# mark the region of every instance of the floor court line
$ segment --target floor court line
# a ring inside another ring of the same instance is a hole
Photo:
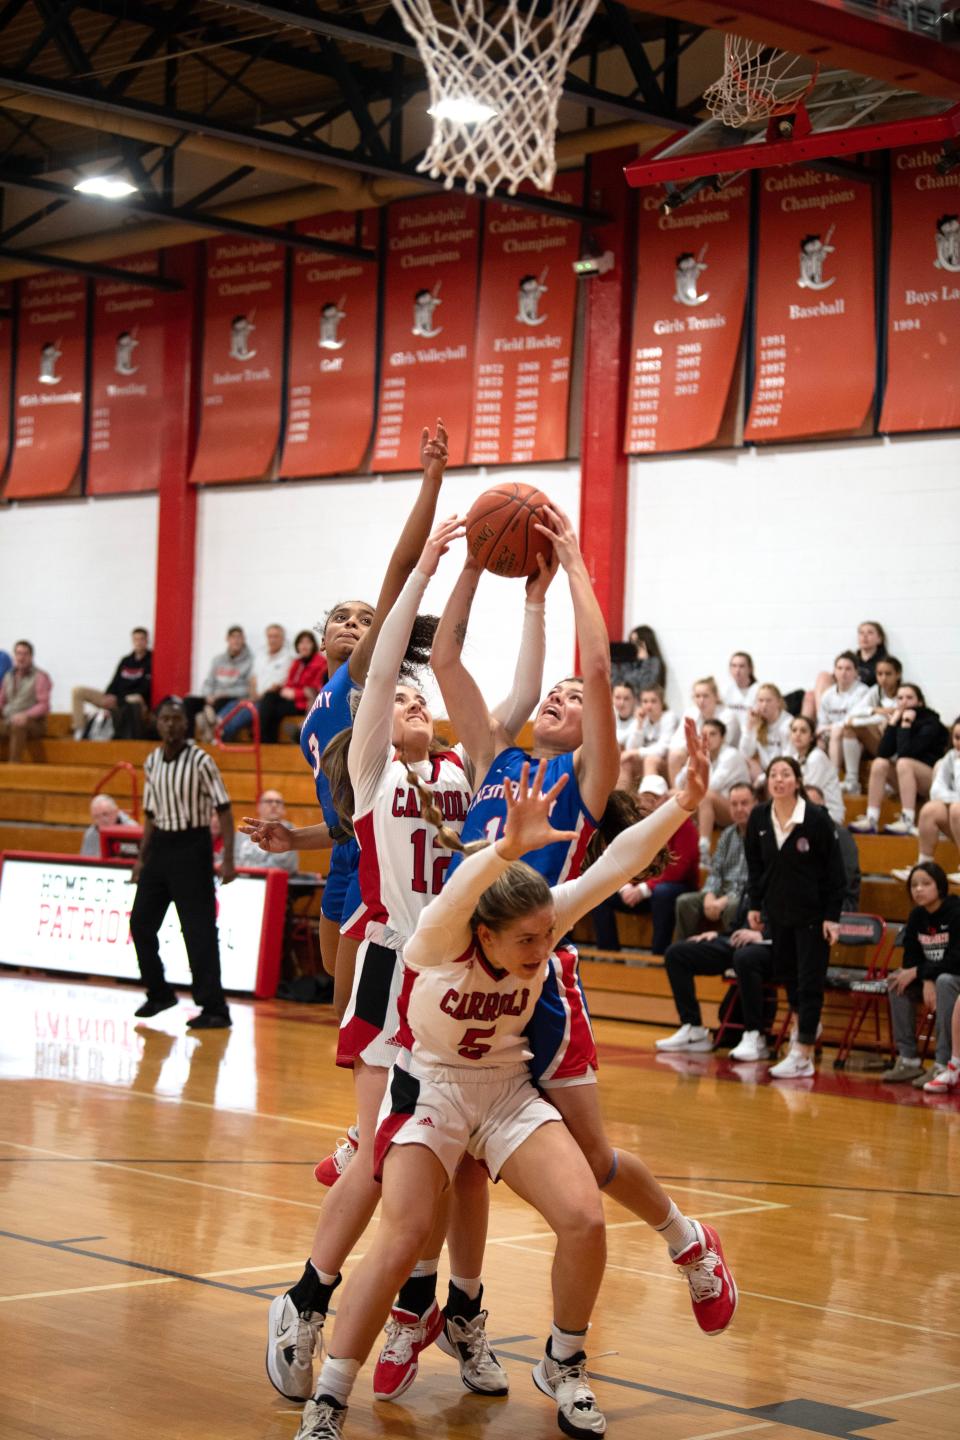
[[[304,1118],[229,1107],[177,1095],[161,1095],[133,1090],[121,1090],[101,1082],[82,1081],[77,1082],[85,1088],[97,1091],[116,1101],[144,1100],[164,1104],[180,1104],[217,1111],[219,1115],[231,1115],[257,1122],[269,1120],[320,1129],[336,1134],[342,1134],[345,1128],[344,1124],[332,1124]]]
[[[5,1303],[88,1294],[178,1283],[180,1278],[172,1275],[143,1280],[51,1290],[40,1292],[26,1292],[0,1296],[0,1304]]]
[[[872,1409],[878,1406],[926,1396],[960,1388],[960,1381],[914,1391],[851,1402],[847,1408],[854,1410]],[[773,1427],[774,1422],[762,1421],[757,1423],[707,1432],[699,1432],[695,1435],[683,1437],[683,1440],[725,1440],[729,1437],[745,1434]]]

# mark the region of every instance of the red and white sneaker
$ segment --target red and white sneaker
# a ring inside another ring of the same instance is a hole
[[[707,1336],[719,1335],[729,1326],[736,1312],[738,1301],[737,1287],[724,1258],[722,1246],[716,1231],[711,1226],[692,1221],[699,1238],[672,1259],[684,1271],[690,1290],[692,1307],[698,1324]]]
[[[373,1384],[374,1399],[388,1401],[397,1399],[411,1386],[418,1372],[418,1356],[433,1343],[444,1329],[444,1316],[434,1300],[424,1316],[420,1317],[394,1306],[386,1326],[387,1340],[379,1355],[374,1373]]]
[[[951,1062],[941,1071],[923,1084],[922,1088],[925,1092],[936,1094],[960,1093],[960,1070]]]
[[[314,1171],[317,1182],[327,1187],[332,1187],[344,1172],[356,1154],[359,1142],[359,1133],[355,1126],[349,1126],[346,1137],[341,1137],[334,1152],[319,1162]]]

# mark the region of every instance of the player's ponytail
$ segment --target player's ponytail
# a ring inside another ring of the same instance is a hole
[[[645,818],[640,808],[637,794],[616,788],[610,794],[599,823],[586,848],[583,869],[587,869],[599,859],[609,845],[621,832]],[[638,879],[656,878],[677,858],[668,846],[664,846],[654,857]]]
[[[349,776],[348,761],[349,746],[352,736],[352,728],[348,727],[337,734],[329,741],[321,756],[321,768],[329,783],[332,801],[342,828],[348,837],[354,838],[353,816],[355,807],[353,787]]]
[[[428,666],[434,637],[439,623],[439,617],[427,614],[417,614],[414,620],[409,639],[400,667],[399,680],[417,679],[420,673]]]
[[[465,855],[470,855],[487,847],[490,842],[485,840],[464,843],[456,831],[446,824],[443,814],[436,802],[433,792],[417,774],[410,764],[400,757],[405,766],[407,783],[418,793],[420,801],[420,811],[422,818],[434,827],[441,844],[446,848]],[[434,750],[434,742],[431,742],[431,754],[447,752],[439,741],[439,749]]]

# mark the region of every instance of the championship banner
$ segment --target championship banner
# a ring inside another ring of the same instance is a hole
[[[269,476],[277,449],[280,421],[284,308],[284,246],[270,241],[246,241],[227,236],[206,242],[206,273],[200,435],[189,483],[198,484],[259,480]]]
[[[165,295],[158,290],[135,284],[136,274],[159,274],[157,251],[116,261],[117,267],[131,272],[131,282],[103,281],[95,283],[91,400],[86,489],[90,495],[155,491],[159,485],[165,408],[163,398]]]
[[[912,431],[960,426],[960,170],[938,173],[942,150],[921,148],[891,152],[891,195],[892,217],[889,265],[887,339],[887,378],[880,424],[881,431]]]
[[[800,167],[761,172],[760,247],[757,278],[755,373],[754,387],[744,439],[762,441],[858,430],[868,415],[875,387],[876,358],[872,200],[871,187]]]
[[[4,493],[6,499],[61,495],[69,490],[77,479],[82,459],[84,432],[84,384],[87,301],[87,280],[66,272],[51,271],[19,281],[19,317],[14,400],[14,445],[12,463]]]
[[[750,185],[741,179],[718,193],[704,188],[674,214],[660,215],[660,196],[643,190],[638,230],[638,265],[632,341],[633,363],[628,394],[625,449],[628,454],[668,452],[702,447],[717,439],[729,395],[742,331],[748,272]]]
[[[485,213],[469,463],[488,465],[555,460],[566,458],[570,374],[578,280],[572,268],[580,254],[581,226],[576,222],[498,202],[487,202]],[[549,198],[578,207],[583,199],[583,171],[558,176]]]
[[[288,356],[286,436],[278,473],[287,478],[350,473],[358,469],[367,451],[373,425],[377,343],[377,266],[369,262],[297,249],[293,253],[290,338]],[[345,244],[357,243],[356,214],[340,212],[298,223],[296,231]],[[369,212],[361,212],[361,245],[376,248],[377,217]]]
[[[392,205],[388,212],[385,313],[382,334],[383,357],[378,412],[378,425],[372,460],[373,470],[387,472],[418,469],[421,429],[442,416],[450,436],[449,464],[465,464],[470,417],[476,316],[480,202],[474,198],[445,194]]]
[[[13,326],[12,306],[13,302],[13,287],[8,284],[0,284],[0,478],[5,471],[10,449],[9,399],[13,367],[13,352],[12,348]]]

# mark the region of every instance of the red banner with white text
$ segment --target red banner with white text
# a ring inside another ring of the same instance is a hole
[[[198,444],[189,482],[203,484],[270,478],[277,447],[280,423],[285,275],[284,247],[272,241],[246,241],[227,236],[206,242],[206,273],[200,428]]]
[[[470,464],[548,461],[567,457],[568,410],[577,282],[572,266],[580,254],[581,226],[575,221],[492,201],[486,204],[476,344],[473,413],[469,457]],[[582,203],[583,172],[557,176],[550,199],[576,207]]]
[[[880,424],[881,431],[910,431],[960,427],[960,170],[938,171],[943,154],[939,147],[929,147],[891,152],[891,235],[888,277],[887,374]]]
[[[451,465],[465,464],[470,420],[476,316],[480,202],[475,198],[445,194],[394,204],[388,211],[385,314],[382,329],[382,362],[377,429],[372,460],[373,469],[383,472],[419,469],[420,430],[442,416],[450,436],[449,457]]]
[[[744,439],[762,441],[858,430],[867,419],[875,387],[876,363],[872,187],[804,168],[784,168],[761,173],[760,231],[755,332],[755,381]]]
[[[288,359],[286,436],[278,473],[287,477],[345,474],[357,470],[368,448],[373,424],[377,336],[377,267],[375,263],[305,250],[294,250],[291,298],[291,324]],[[378,224],[375,213],[338,213],[299,222],[297,231],[340,243],[375,248]]]
[[[159,483],[165,410],[163,391],[165,293],[136,283],[137,274],[156,275],[160,270],[156,251],[116,261],[118,267],[131,272],[131,281],[98,281],[95,286],[90,422],[86,489],[89,494],[131,493],[157,490]]]
[[[12,338],[13,334],[13,287],[9,284],[0,284],[0,481],[2,479],[10,452],[10,407],[9,402],[13,368]]]
[[[85,278],[67,272],[52,271],[20,280],[17,347],[15,366],[13,457],[4,493],[6,499],[61,495],[72,489],[79,476],[84,441],[84,385],[87,307]]]

